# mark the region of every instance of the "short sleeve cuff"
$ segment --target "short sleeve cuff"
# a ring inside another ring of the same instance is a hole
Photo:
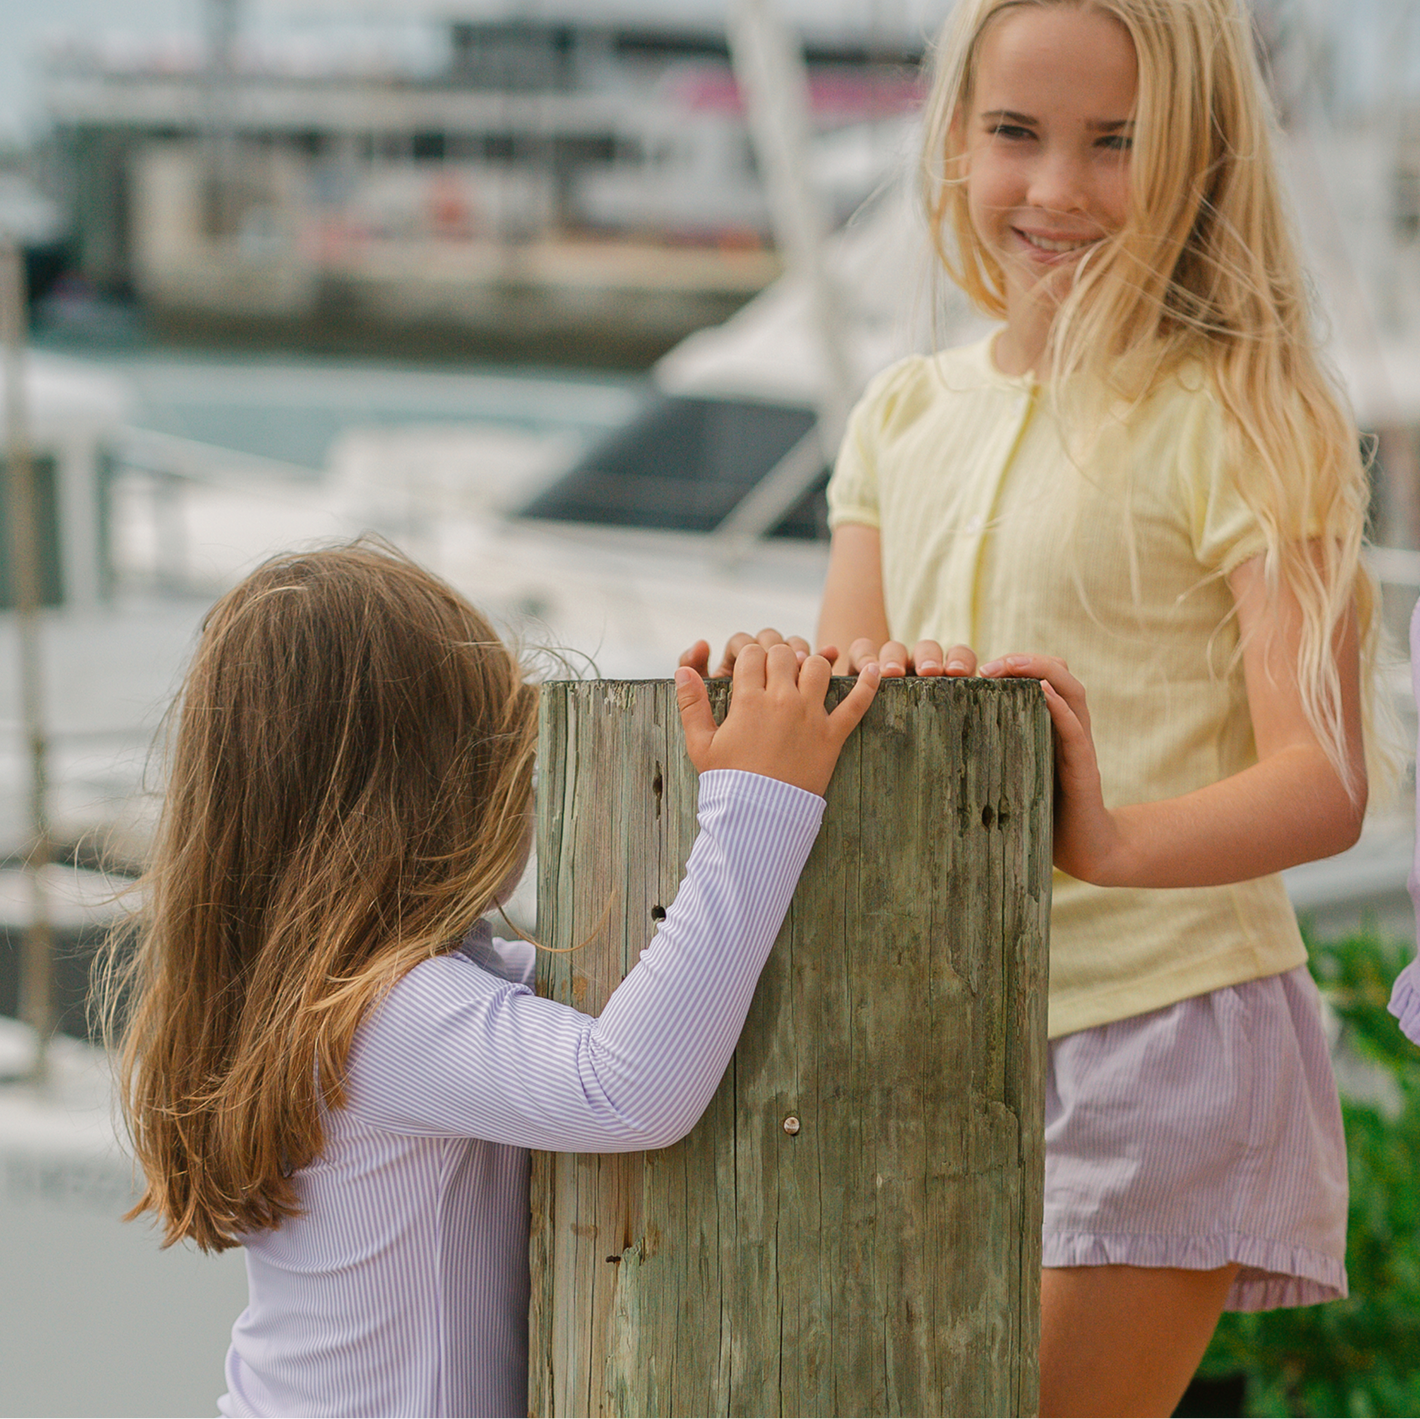
[[[874,528],[880,528],[880,517],[877,509],[864,505],[851,503],[838,506],[831,506],[828,515],[828,525],[832,530],[844,524],[863,525]]]

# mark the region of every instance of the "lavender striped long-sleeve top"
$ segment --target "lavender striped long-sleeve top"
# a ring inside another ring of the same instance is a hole
[[[688,1133],[718,1086],[820,821],[823,799],[764,776],[719,770],[701,776],[698,834],[680,890],[656,936],[597,1019],[532,994],[533,950],[476,928],[459,952],[422,963],[398,984],[358,1029],[348,1066],[346,1107],[327,1116],[324,1154],[296,1176],[303,1215],[245,1240],[250,1302],[234,1326],[220,1411],[230,1415],[526,1415],[529,1196],[528,1150],[627,1151],[666,1146]]]

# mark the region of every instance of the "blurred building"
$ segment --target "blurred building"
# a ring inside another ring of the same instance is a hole
[[[418,60],[360,43],[345,10],[328,46],[243,43],[232,0],[209,0],[210,34],[206,45],[142,51],[73,40],[46,57],[46,102],[69,172],[78,268],[96,287],[134,290],[160,326],[174,332],[201,326],[279,334],[380,332],[467,348],[470,336],[491,351],[618,355],[643,362],[692,330],[723,319],[779,273],[767,208],[730,59],[723,7],[562,4],[445,6],[430,23],[441,42]],[[812,123],[823,142],[820,189],[840,217],[870,193],[900,145],[902,121],[920,102],[919,62],[930,23],[915,13],[890,24],[835,18],[830,9],[813,13],[805,35]]]

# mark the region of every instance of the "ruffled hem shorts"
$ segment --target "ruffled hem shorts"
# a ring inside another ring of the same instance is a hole
[[[1410,962],[1402,971],[1395,981],[1389,1004],[1390,1013],[1398,1020],[1401,1030],[1413,1043],[1420,1044],[1420,958]],[[1420,606],[1417,606],[1417,624],[1420,624]],[[1412,890],[1412,896],[1420,895]]]
[[[1344,1261],[1348,1193],[1345,1146],[1339,1103],[1316,988],[1305,966],[1216,991],[1147,1013],[1052,1041],[1046,1103],[1046,1149],[1043,1265],[1047,1267],[1106,1265],[1198,1269],[1240,1264],[1225,1309],[1255,1311],[1314,1304],[1348,1294]]]

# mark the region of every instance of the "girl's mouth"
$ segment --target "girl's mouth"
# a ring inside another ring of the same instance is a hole
[[[1039,235],[1017,228],[1013,229],[1025,244],[1048,257],[1056,257],[1078,253],[1096,244],[1098,237],[1066,239],[1056,239]]]

